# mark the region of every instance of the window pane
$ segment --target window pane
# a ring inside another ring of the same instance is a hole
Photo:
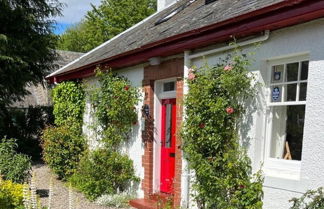
[[[289,63],[291,64],[287,64],[286,77],[286,81],[297,81],[298,79],[298,71],[299,63]]]
[[[297,85],[298,84],[288,84],[290,85],[286,85],[285,92],[285,101],[296,101]]]
[[[166,122],[165,129],[166,127],[165,132],[166,137],[165,140],[165,146],[166,148],[170,148],[171,146],[171,136],[172,120],[172,104],[167,104],[166,107]]]
[[[291,156],[293,160],[301,160],[302,153],[303,135],[304,124],[305,112],[305,105],[301,105],[299,106],[289,106],[287,109],[287,127],[286,140],[288,143],[291,154]],[[287,150],[285,150],[285,154],[287,154]]]
[[[302,61],[301,72],[301,76],[300,80],[307,80],[308,78],[309,61],[304,61],[303,63]]]
[[[300,86],[300,90],[299,101],[306,101],[307,91],[307,83],[301,83]]]
[[[284,65],[276,65],[278,66],[273,66],[272,69],[272,78],[271,82],[274,83],[282,82],[282,78],[284,69]]]
[[[282,90],[282,86],[273,86],[271,89],[271,102],[281,102]]]
[[[273,107],[272,133],[271,142],[270,157],[279,159],[292,160],[301,160],[302,152],[303,137],[303,133],[305,113],[305,105],[299,105],[295,106],[287,106]]]
[[[174,91],[175,89],[175,82],[167,82],[163,84],[163,91],[166,91],[164,92],[169,91]]]

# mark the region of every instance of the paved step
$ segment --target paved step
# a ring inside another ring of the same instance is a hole
[[[133,207],[139,209],[158,209],[158,202],[154,200],[144,199],[133,199],[135,200],[130,200],[129,204]]]

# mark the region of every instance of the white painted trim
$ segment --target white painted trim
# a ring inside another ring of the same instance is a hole
[[[308,81],[303,81],[285,82],[284,80],[280,83],[271,84],[272,76],[272,66],[279,65],[284,65],[283,79],[285,78],[286,66],[287,63],[291,63],[298,62],[299,64],[298,74],[300,74],[301,62],[309,60],[309,55],[304,52],[300,53],[293,54],[277,57],[278,59],[271,58],[267,60],[268,77],[266,80],[266,85],[268,94],[267,105],[267,114],[265,118],[266,122],[265,133],[265,138],[264,171],[266,176],[285,179],[289,179],[299,181],[301,174],[301,161],[291,160],[278,159],[272,158],[270,156],[272,133],[273,108],[277,106],[303,105],[306,105],[306,101],[277,102],[271,102],[271,86],[276,85],[282,85],[292,83],[299,85],[301,83],[307,82]],[[284,101],[285,95],[283,94],[281,99]],[[284,92],[284,89],[281,90]]]
[[[293,102],[293,101],[291,102],[275,102],[275,103],[273,102],[268,104],[269,107],[280,106],[286,106],[301,105],[306,105],[306,101],[299,101]]]
[[[267,61],[269,65],[278,65],[293,62],[305,61],[310,59],[309,55],[310,53],[310,51],[305,51],[303,52],[295,53],[279,56],[269,58],[265,61]]]
[[[160,188],[161,156],[161,123],[161,100],[163,99],[176,98],[176,91],[164,92],[163,91],[163,83],[167,82],[176,81],[176,78],[170,78],[168,79],[158,80],[154,82],[154,133],[153,154],[153,193],[160,192]]]

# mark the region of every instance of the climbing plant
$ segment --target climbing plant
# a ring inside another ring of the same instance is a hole
[[[83,115],[85,107],[85,93],[81,84],[76,82],[68,81],[70,82],[63,82],[59,84],[54,88],[52,93],[53,103],[53,111],[56,127],[49,126],[43,131],[42,136],[43,158],[44,160],[59,178],[66,180],[75,172],[79,162],[87,147],[86,141],[82,135]]]
[[[184,103],[186,110],[186,119],[182,131],[182,138],[184,142],[183,148],[190,167],[195,172],[195,178],[193,185],[195,191],[194,196],[199,208],[208,209],[262,209],[262,184],[263,180],[260,174],[252,175],[250,160],[244,148],[240,146],[238,131],[239,125],[245,111],[245,102],[255,94],[255,92],[252,84],[254,79],[250,74],[248,70],[250,63],[246,55],[238,50],[215,66],[210,67],[207,64],[200,68],[195,70],[190,70],[188,79],[189,91]]]
[[[290,209],[319,209],[324,208],[324,188],[322,187],[319,188],[314,190],[309,190],[299,198],[293,198],[293,199],[289,201],[292,202],[292,207],[291,205]]]
[[[101,145],[99,150],[89,152],[87,156],[81,160],[79,168],[76,173],[72,176],[71,181],[74,186],[86,194],[90,199],[94,199],[104,194],[113,194],[119,191],[123,192],[134,182],[138,182],[133,166],[132,160],[125,154],[121,153],[121,146],[128,141],[130,132],[132,127],[137,120],[136,106],[139,100],[139,92],[137,88],[132,87],[129,81],[125,78],[110,71],[103,72],[98,70],[97,76],[99,79],[100,86],[91,92],[91,102],[94,108],[94,115],[98,124],[95,125],[95,130],[101,138]]]
[[[82,131],[83,117],[85,106],[85,94],[81,84],[76,82],[70,82],[63,82],[57,85],[53,90],[52,94],[54,106],[53,112],[55,117],[55,124],[58,126],[66,125],[80,132]]]
[[[97,75],[99,79],[100,83],[100,87],[93,94],[91,99],[96,111],[94,111],[99,123],[103,128],[102,134],[104,144],[110,149],[117,150],[123,141],[124,142],[128,140],[128,135],[132,127],[137,121],[137,113],[135,108],[138,103],[139,99],[139,92],[137,88],[131,86],[130,82],[126,78],[113,73],[114,72],[109,71],[105,73],[100,71],[99,70]]]

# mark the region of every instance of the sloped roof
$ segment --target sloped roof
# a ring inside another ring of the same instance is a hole
[[[18,101],[11,105],[11,107],[24,108],[26,108],[30,106],[50,106],[51,102],[49,96],[48,89],[45,87],[40,83],[36,85],[27,85],[26,88],[30,93],[30,94],[25,96],[21,101]],[[84,53],[73,52],[69,51],[57,50],[58,58],[54,61],[54,65],[57,65],[56,70],[63,67],[64,66],[83,55]]]
[[[48,77],[66,73],[73,70],[81,67],[87,65],[134,50],[155,42],[190,31],[197,30],[203,27],[237,17],[238,16],[264,8],[271,5],[285,1],[286,0],[218,0],[205,6],[205,0],[182,0],[159,12],[153,15],[119,35],[84,55],[68,65],[53,73]],[[163,22],[163,19],[169,15],[173,17]],[[163,23],[158,24],[159,21]]]

